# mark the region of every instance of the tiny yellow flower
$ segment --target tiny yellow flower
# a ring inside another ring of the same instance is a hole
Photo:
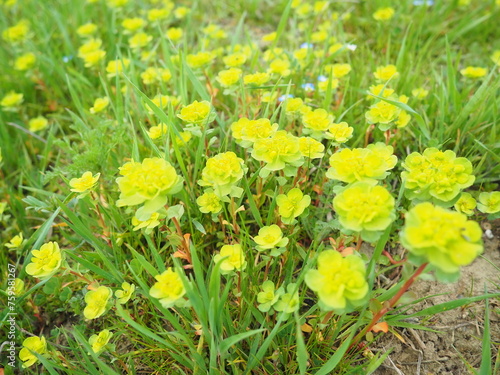
[[[277,33],[278,32],[273,32],[266,34],[260,39],[265,42],[272,42],[276,39]]]
[[[235,189],[237,183],[244,175],[246,171],[244,167],[244,161],[233,152],[229,151],[230,152],[220,153],[213,157],[208,159],[206,165],[202,171],[202,178],[197,182],[201,186],[205,186],[213,188],[216,195],[220,197],[229,195],[234,196],[238,194],[239,189]]]
[[[269,73],[260,72],[256,72],[258,73],[244,75],[243,79],[245,85],[259,86],[263,85],[269,81],[271,77],[270,77]]]
[[[292,224],[295,222],[295,218],[301,215],[304,211],[311,203],[311,199],[309,195],[304,195],[300,189],[296,188],[290,190],[287,194],[281,194],[277,196],[276,201],[279,209],[279,213],[281,217],[282,222],[286,224]]]
[[[29,35],[29,22],[26,20],[22,20],[18,22],[18,23],[2,32],[2,38],[7,42],[15,44],[24,41]]]
[[[458,200],[455,204],[454,207],[457,211],[466,215],[469,216],[473,214],[477,204],[476,200],[474,199],[470,193],[463,192]]]
[[[166,35],[171,41],[175,43],[182,39],[183,35],[183,31],[181,28],[173,27],[172,27],[167,30]]]
[[[97,30],[97,25],[93,23],[87,23],[85,24],[80,26],[77,30],[77,34],[82,37],[86,37],[91,35],[95,33]]]
[[[181,278],[175,270],[174,272],[170,266],[168,269],[161,274],[154,277],[157,281],[151,288],[149,292],[151,296],[158,299],[164,308],[171,308],[183,297],[186,292],[183,284]]]
[[[125,6],[128,2],[130,0],[106,0],[106,3],[108,7],[113,8],[121,8]]]
[[[126,58],[125,58],[121,60],[120,59],[109,61],[106,67],[107,76],[108,78],[112,78],[119,74],[121,74],[130,64],[130,60]]]
[[[100,112],[107,108],[110,102],[109,98],[107,97],[103,97],[95,99],[93,106],[89,110],[91,114],[99,113]]]
[[[469,78],[476,79],[481,78],[487,75],[488,71],[486,68],[469,66],[464,69],[460,70],[460,72],[464,77]]]
[[[163,9],[152,9],[148,11],[147,16],[149,21],[154,22],[165,19],[170,15],[170,9],[166,8],[161,8]]]
[[[376,79],[380,81],[387,81],[392,78],[392,79],[396,78],[400,75],[399,74],[395,65],[388,65],[384,66],[381,66],[377,67],[376,71],[373,73]]]
[[[23,341],[23,347],[19,354],[19,358],[24,362],[22,365],[23,368],[27,368],[35,364],[38,360],[34,353],[41,355],[45,354],[47,352],[47,348],[46,341],[44,337],[33,336],[28,338]]]
[[[199,124],[204,122],[210,118],[211,109],[211,105],[208,101],[204,101],[198,102],[196,99],[194,102],[186,106],[181,109],[181,113],[176,116],[186,122],[194,124]]]
[[[141,18],[135,17],[133,18],[127,18],[123,20],[121,24],[127,34],[135,32],[139,30],[144,27],[145,23],[145,20]]]
[[[85,67],[90,68],[97,67],[100,63],[100,62],[104,60],[106,53],[105,51],[101,49],[96,49],[98,50],[91,51],[81,55],[80,57],[83,59]]]
[[[354,129],[345,122],[341,122],[339,123],[335,123],[331,124],[325,134],[325,138],[333,140],[337,144],[345,143],[352,137]]]
[[[325,67],[325,71],[332,74],[334,78],[342,78],[351,72],[352,69],[350,64],[334,64]]]
[[[129,45],[131,49],[139,49],[145,47],[152,41],[153,37],[143,32],[139,32],[135,34],[129,39]]]
[[[299,137],[299,149],[302,155],[307,158],[313,159],[322,158],[324,155],[324,151],[325,147],[322,143],[310,137]]]
[[[153,229],[160,225],[160,220],[164,218],[166,216],[156,212],[154,212],[149,219],[145,220],[139,220],[135,215],[132,219],[132,225],[135,225],[134,226],[133,230],[136,231],[145,228],[145,233],[147,234],[151,233]]]
[[[302,155],[300,149],[299,139],[283,130],[275,133],[269,138],[258,138],[253,145],[252,157],[256,160],[265,162],[264,170],[273,171],[284,169],[287,164],[292,166],[297,167],[303,163]]]
[[[124,304],[128,302],[134,293],[136,288],[134,284],[130,284],[130,283],[125,282],[121,284],[122,289],[120,290],[115,291],[115,296],[120,304]]]
[[[429,93],[430,92],[422,87],[411,90],[413,91],[412,92],[412,96],[416,98],[418,100],[422,100],[426,98],[428,95]]]
[[[48,125],[48,121],[45,117],[41,116],[35,118],[33,118],[29,120],[28,125],[30,131],[32,132],[39,131],[45,129]]]
[[[9,249],[20,248],[24,241],[23,234],[22,232],[19,232],[19,234],[13,237],[10,241],[4,245]]]
[[[380,84],[378,85],[374,85],[369,87],[368,93],[370,93],[377,96],[381,96],[385,98],[387,98],[391,96],[394,92],[394,90],[389,88],[384,84]],[[367,95],[366,99],[371,100],[376,100],[378,99],[371,95]]]
[[[194,69],[204,67],[213,61],[215,57],[213,53],[204,51],[203,52],[199,52],[195,54],[188,54],[186,57],[186,61],[189,66],[190,67]]]
[[[366,279],[366,270],[362,259],[356,255],[349,255],[344,258],[338,251],[332,250],[327,250],[320,253],[317,260],[318,268],[307,271],[305,277],[305,281],[308,287],[318,294],[320,309],[329,311],[334,310],[341,314],[347,307],[356,307],[362,303],[368,292],[369,288]]]
[[[30,52],[17,57],[14,63],[14,69],[20,71],[25,71],[31,69],[35,64],[37,59],[36,58],[36,54]]]
[[[496,213],[500,211],[500,191],[496,191],[492,192],[484,192],[480,193],[479,198],[479,202],[477,206],[479,210],[484,213],[492,214]]]
[[[62,261],[62,254],[58,245],[57,242],[49,242],[42,245],[39,250],[35,249],[31,252],[32,256],[31,261],[25,268],[26,272],[30,275],[37,278],[44,279],[51,276],[60,268]]]
[[[197,198],[196,203],[198,204],[199,208],[202,213],[210,213],[215,214],[219,213],[222,209],[222,202],[220,198],[214,193],[212,189],[207,189],[204,194]]]
[[[265,226],[260,229],[257,236],[253,237],[257,245],[256,248],[259,251],[270,250],[274,250],[277,248],[283,248],[288,244],[289,240],[288,238],[283,238],[283,234],[279,226],[275,225]],[[273,255],[272,251],[270,255]]]
[[[192,133],[188,131],[183,131],[179,133],[180,137],[176,135],[174,136],[174,140],[176,144],[180,147],[182,147],[186,146],[188,142],[192,139]]]
[[[276,123],[271,125],[270,119],[264,118],[254,120],[250,120],[246,118],[241,118],[236,122],[231,125],[231,129],[233,136],[239,144],[243,147],[250,147],[255,142],[259,139],[265,139],[275,134],[277,130],[279,125]]]
[[[388,7],[384,8],[380,8],[373,14],[373,18],[378,21],[387,21],[391,19],[394,15],[395,11],[392,7]]]
[[[14,291],[16,296],[20,296],[24,291],[25,287],[25,283],[22,279],[16,278],[15,281],[14,287]]]
[[[235,244],[233,245],[224,245],[221,249],[219,253],[214,256],[214,263],[219,263],[223,257],[228,257],[222,261],[220,267],[221,274],[226,274],[230,273],[235,270],[241,271],[245,269],[247,264],[242,248],[240,244]]]
[[[109,287],[101,286],[95,290],[87,292],[85,296],[86,307],[83,312],[85,318],[90,320],[95,319],[99,317],[105,313],[109,299],[112,297],[112,291]]]
[[[224,64],[229,67],[233,68],[238,67],[242,65],[246,62],[247,58],[246,54],[242,52],[236,52],[224,57],[223,60]]]
[[[324,136],[324,132],[333,124],[334,117],[325,110],[320,108],[303,115],[302,120],[305,127],[304,132],[306,134],[312,134],[313,137],[317,138],[321,138]]]
[[[178,19],[182,19],[186,17],[191,11],[191,8],[183,7],[182,6],[177,8],[174,11],[174,16]]]
[[[219,72],[216,78],[219,83],[224,87],[229,87],[235,85],[240,82],[240,79],[242,75],[242,70],[237,68],[231,68],[227,70],[223,70]]]
[[[24,97],[22,93],[17,93],[13,91],[11,91],[3,97],[0,103],[1,107],[2,106],[3,110],[9,111],[16,110],[17,107],[23,103]]]
[[[290,314],[296,311],[300,308],[300,300],[297,285],[294,283],[289,283],[286,288],[286,293],[282,294],[279,299],[280,300],[273,305],[274,310],[285,313],[286,314]]]
[[[100,50],[100,49],[102,45],[102,40],[99,38],[93,38],[88,40],[78,48],[78,57],[82,58],[86,55],[90,53],[95,51]]]
[[[74,178],[70,180],[69,184],[72,192],[82,193],[87,191],[93,188],[99,179],[100,173],[95,174],[97,175],[92,175],[93,172],[87,171],[79,178]]]
[[[153,140],[161,138],[163,135],[167,134],[168,130],[167,125],[163,123],[158,124],[160,125],[152,126],[147,132],[148,136]]]
[[[113,334],[108,330],[106,329],[102,331],[97,335],[95,334],[90,337],[88,342],[91,346],[92,350],[94,353],[98,353],[102,351],[108,343]]]
[[[261,286],[263,292],[259,292],[257,296],[257,301],[259,304],[258,309],[263,312],[269,312],[274,304],[278,302],[280,296],[284,294],[284,291],[282,287],[276,290],[273,282],[267,279]]]
[[[291,74],[290,66],[290,62],[286,59],[275,59],[270,63],[268,72],[278,74],[281,76],[285,77]]]

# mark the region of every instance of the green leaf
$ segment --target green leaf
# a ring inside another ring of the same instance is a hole
[[[256,329],[254,330],[253,330],[241,333],[227,338],[222,341],[219,346],[220,353],[224,353],[228,351],[230,347],[241,341],[258,333],[265,331],[264,329]]]

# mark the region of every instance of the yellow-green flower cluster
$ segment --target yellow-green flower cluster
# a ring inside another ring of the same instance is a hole
[[[303,158],[300,149],[299,139],[291,134],[283,130],[281,130],[272,135],[271,137],[263,139],[257,139],[253,146],[252,156],[255,160],[262,161],[266,163],[262,170],[267,172],[285,169],[286,166],[297,167],[303,164]],[[265,172],[260,175],[265,178]]]
[[[37,353],[38,355],[42,355],[47,353],[47,348],[46,341],[44,337],[33,336],[28,338],[23,341],[23,347],[19,353],[19,357],[23,362],[22,367],[27,368],[31,366],[36,363],[38,359],[34,353]]]
[[[469,66],[464,69],[460,70],[460,72],[463,76],[467,78],[478,79],[483,77],[487,75],[488,72],[486,68]]]
[[[142,207],[138,209],[135,216],[142,221],[148,220],[152,214],[164,206],[167,202],[167,196],[178,192],[182,189],[183,179],[176,172],[173,166],[168,162],[161,158],[145,158],[142,163],[132,161],[125,164],[120,168],[120,174],[123,176],[116,179],[118,185],[121,193],[120,198],[116,203],[117,207],[138,205],[145,203]]]
[[[415,152],[407,156],[407,157],[402,165],[405,170],[401,175],[409,199],[417,199],[421,201],[432,201],[437,204],[446,204],[450,202],[453,204],[453,200],[459,195],[460,191],[472,185],[475,179],[472,173],[472,165],[469,160],[463,157],[456,157],[456,155],[452,150],[441,151],[436,148],[428,148],[422,154]]]
[[[279,226],[275,225],[265,226],[260,229],[258,235],[253,238],[257,245],[256,248],[259,251],[271,250],[271,255],[274,256],[281,254],[285,250],[284,247],[288,244],[289,240],[287,237],[283,238],[283,234]]]
[[[302,156],[306,158],[313,159],[322,158],[324,155],[324,150],[325,148],[323,144],[315,139],[310,137],[299,137],[299,149]]]
[[[191,124],[203,125],[207,123],[211,118],[211,106],[209,102],[207,101],[198,102],[196,99],[194,102],[182,108],[180,113],[176,116],[184,121]]]
[[[271,124],[270,120],[266,118],[251,120],[247,118],[241,118],[236,122],[232,123],[231,128],[232,134],[238,144],[239,144],[243,147],[250,147],[259,139],[265,139],[270,137],[275,134],[278,128],[278,124]]]
[[[92,175],[93,172],[87,171],[79,178],[74,178],[70,180],[69,184],[72,192],[83,193],[93,188],[99,179],[100,173],[95,174],[97,175]]]
[[[95,290],[89,291],[85,296],[86,306],[83,313],[85,318],[90,320],[95,319],[99,317],[105,313],[109,299],[112,297],[112,291],[109,287],[101,286]]]
[[[198,204],[199,208],[202,213],[210,213],[215,214],[219,213],[222,209],[223,205],[221,199],[218,195],[214,193],[213,189],[206,189],[204,193],[199,197],[197,198],[196,203]]]
[[[237,157],[234,152],[228,151],[230,152],[220,153],[213,157],[208,159],[206,165],[202,171],[202,178],[197,182],[201,186],[206,186],[212,188],[215,194],[220,198],[230,195],[233,196],[237,196],[241,194],[241,189],[236,186],[238,182],[242,178],[246,171],[243,160]]]
[[[169,268],[161,274],[154,276],[157,281],[151,288],[149,292],[152,297],[158,298],[160,302],[164,308],[170,308],[182,302],[182,298],[186,292],[181,278],[177,272],[172,270],[172,268]]]
[[[395,219],[395,201],[387,189],[372,182],[358,182],[348,186],[333,198],[333,207],[338,216],[339,221],[345,229],[359,233],[364,240],[372,242],[376,241],[382,233]]]
[[[228,274],[235,270],[240,271],[244,270],[246,268],[247,262],[246,262],[242,247],[240,244],[236,244],[232,245],[223,245],[219,253],[215,255],[213,259],[216,264],[220,262],[220,270],[222,274]]]
[[[333,140],[336,145],[338,145],[346,142],[352,137],[354,129],[345,122],[338,123],[332,123],[329,127],[325,134],[325,138]]]
[[[340,253],[334,250],[327,250],[320,253],[317,260],[318,268],[307,271],[305,278],[305,282],[310,289],[317,293],[319,300],[319,306],[324,310],[330,311],[333,310],[340,314],[347,309],[360,305],[364,300],[368,292],[368,284],[365,277],[366,271],[364,264],[361,258],[356,255],[349,255],[344,258]]]
[[[164,218],[166,216],[163,214],[158,213],[160,212],[156,212],[152,213],[149,219],[143,221],[134,216],[132,219],[132,225],[135,225],[134,226],[133,230],[136,231],[144,228],[144,232],[147,234],[151,233],[153,229],[160,225],[160,220]]]
[[[500,212],[500,191],[493,192],[484,192],[480,193],[479,198],[478,208],[480,212],[491,214],[495,213]]]
[[[279,299],[284,293],[283,287],[281,287],[277,290],[275,290],[275,285],[271,280],[267,280],[261,285],[262,291],[257,294],[258,309],[263,312],[269,312],[271,315],[273,311],[272,306],[277,303]]]
[[[134,293],[136,288],[134,284],[126,283],[128,282],[123,282],[121,286],[123,288],[122,289],[115,291],[115,296],[120,304],[124,304],[130,300]]]
[[[309,195],[304,195],[301,190],[297,188],[293,188],[286,194],[281,194],[277,196],[276,201],[279,209],[279,213],[281,217],[282,222],[286,224],[295,224],[295,218],[301,215],[304,211],[311,203],[311,199]]]
[[[91,348],[94,353],[99,353],[105,348],[113,334],[113,333],[106,329],[104,329],[104,330],[100,332],[96,336],[96,334],[92,335],[89,339],[89,343],[91,346]]]
[[[368,109],[370,110],[365,113],[365,117],[368,122],[372,124],[378,124],[379,130],[385,131],[389,129],[394,125],[398,128],[402,128],[406,126],[412,118],[408,113],[397,106],[383,100],[379,100]],[[409,98],[403,95],[399,97],[393,96],[387,96],[387,98],[405,104],[406,104]]]
[[[454,205],[454,207],[457,211],[466,215],[469,216],[473,214],[477,204],[476,200],[474,199],[470,193],[467,193],[463,192],[460,196],[460,197]]]
[[[465,215],[436,206],[428,202],[417,204],[406,215],[405,225],[400,234],[401,244],[414,256],[414,260],[418,265],[427,262],[446,274],[457,273],[461,267],[469,264],[484,250],[481,240],[482,232],[478,223],[467,219]]]
[[[26,273],[37,278],[44,279],[51,276],[60,268],[62,261],[62,254],[58,245],[57,242],[49,242],[42,245],[39,250],[32,250],[32,255],[31,262],[26,267]]]
[[[334,117],[325,110],[320,108],[313,111],[307,113],[302,116],[302,121],[304,125],[303,134],[309,134],[313,137],[319,139],[323,138],[325,135],[324,133],[328,130],[333,123]]]
[[[398,158],[393,153],[393,148],[384,144],[379,142],[379,143],[369,145],[365,148],[345,149],[335,153],[329,158],[330,167],[326,174],[328,178],[341,181],[347,183],[352,183],[357,181],[380,180],[384,179],[389,173],[388,171],[395,167]]]

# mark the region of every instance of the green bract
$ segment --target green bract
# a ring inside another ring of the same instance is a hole
[[[309,195],[304,195],[300,189],[294,188],[287,193],[289,194],[281,194],[277,196],[276,201],[279,208],[279,213],[281,217],[282,222],[286,224],[292,224],[296,221],[294,219],[302,214],[306,208],[310,205],[311,199]]]
[[[362,238],[367,241],[373,242],[377,240],[385,229],[395,220],[395,200],[384,187],[365,182],[357,182],[347,187],[338,194],[333,200],[333,207],[339,218],[340,223],[345,229],[360,233]]]
[[[452,150],[441,151],[436,148],[428,148],[421,154],[417,152],[412,153],[407,157],[402,165],[406,171],[402,172],[401,176],[406,190],[406,194],[409,199],[416,199],[420,201],[430,201],[436,204],[446,206],[450,206],[454,204],[454,200],[462,190],[472,185],[475,179],[472,173],[472,165],[469,160],[463,157],[456,157],[456,155]]]
[[[363,303],[364,299],[368,292],[368,284],[365,278],[366,269],[361,258],[355,255],[350,255],[344,258],[340,253],[334,250],[327,250],[320,253],[317,261],[318,269],[309,270],[305,276],[305,281],[308,287],[318,294],[320,307],[324,310],[333,310],[340,314],[348,308],[357,306]]]
[[[450,274],[457,273],[461,266],[470,264],[483,250],[481,238],[482,232],[478,223],[470,220],[463,214],[445,209],[427,202],[416,205],[407,213],[405,225],[400,234],[401,243],[414,256],[413,260],[418,264],[428,262],[440,271]]]

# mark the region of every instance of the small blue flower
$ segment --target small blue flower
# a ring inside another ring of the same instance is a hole
[[[357,49],[357,45],[355,44],[346,44],[346,48],[350,50],[351,51],[355,51]]]
[[[281,102],[285,101],[285,100],[290,98],[294,98],[294,95],[290,94],[285,94],[287,95],[283,95],[278,98],[278,101]]]
[[[311,43],[309,43],[305,42],[307,43],[303,43],[300,45],[300,49],[310,49],[314,48],[314,45]]]
[[[64,56],[62,59],[62,61],[65,63],[67,63],[74,58],[72,57],[74,56],[70,55],[68,56]]]
[[[328,77],[324,76],[325,75],[321,75],[319,76],[318,76],[317,80],[320,82],[324,82],[328,81]]]
[[[302,84],[301,87],[306,91],[314,91],[315,89],[315,88],[314,84],[310,83],[304,83],[306,84]]]
[[[431,6],[434,5],[434,1],[432,0],[414,0],[413,3],[414,6],[418,6],[423,5]]]

